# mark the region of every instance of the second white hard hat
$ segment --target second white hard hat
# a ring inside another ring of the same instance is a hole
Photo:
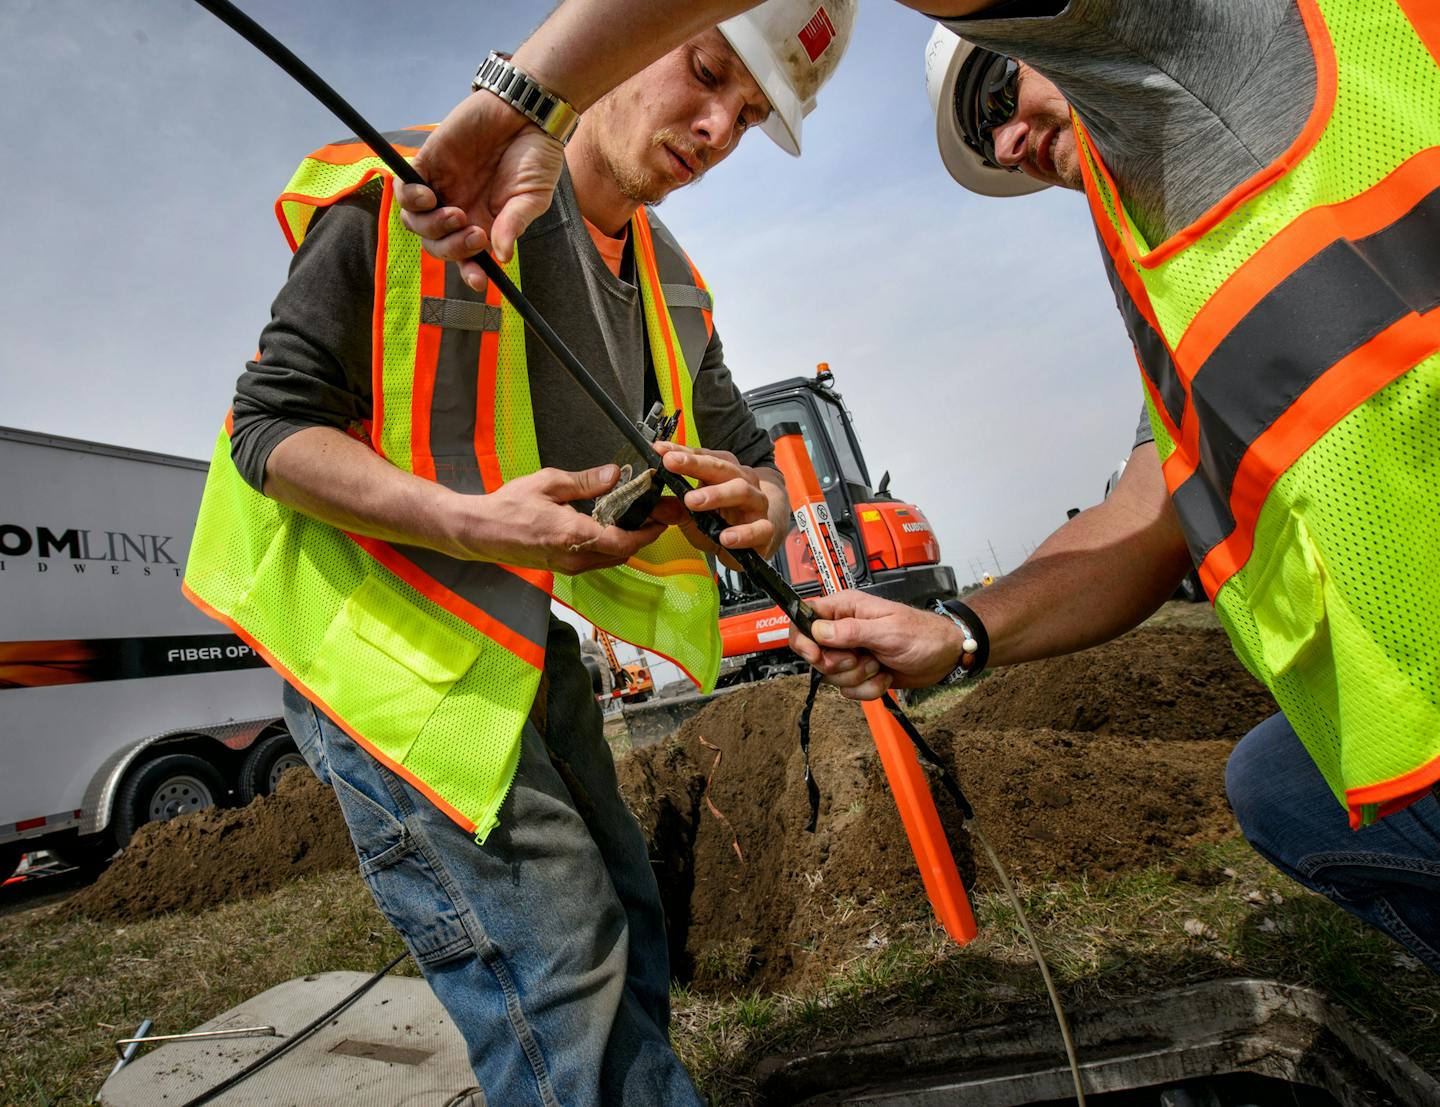
[[[926,84],[931,106],[936,118],[936,138],[943,163],[953,178],[971,191],[988,196],[1016,196],[1037,192],[1049,186],[1023,173],[1008,170],[990,163],[967,139],[961,124],[957,96],[968,60],[972,65],[981,60],[975,53],[990,54],[943,25],[937,25],[927,45],[925,59]]]
[[[788,154],[800,155],[802,120],[815,106],[817,94],[838,65],[851,39],[858,0],[768,0],[758,6],[717,26],[768,98],[772,111],[760,128]]]

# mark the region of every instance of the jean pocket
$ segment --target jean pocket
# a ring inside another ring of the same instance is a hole
[[[332,781],[360,860],[360,873],[382,913],[402,937],[419,965],[435,965],[474,953],[473,940],[448,889],[450,884],[407,824],[340,774],[332,772]]]

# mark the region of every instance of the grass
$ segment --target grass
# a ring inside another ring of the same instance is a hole
[[[124,926],[58,918],[50,906],[0,916],[0,1016],[9,1033],[0,1048],[0,1098],[6,1103],[73,1106],[90,1101],[114,1060],[113,1043],[149,1016],[159,1033],[189,1029],[267,987],[310,972],[338,969],[375,970],[402,948],[354,874],[345,871],[296,883],[263,898],[224,906],[199,916],[172,916]],[[1237,838],[1108,882],[1041,882],[1022,888],[1023,901],[1068,1006],[1077,1007],[1219,977],[1268,976],[1321,990],[1430,1071],[1440,1071],[1440,980],[1399,955],[1394,944],[1278,875]],[[1047,1000],[1011,909],[1000,895],[975,897],[981,936],[963,951],[952,946],[928,919],[892,918],[819,989],[801,994],[706,994],[678,987],[674,994],[674,1044],[706,1095],[716,1104],[745,1104],[753,1099],[755,1067],[765,1058],[843,1041],[899,1018],[940,1029],[1044,1012]],[[733,969],[749,948],[740,943],[711,955]]]
[[[7,1027],[7,1038],[0,1050],[0,1099],[7,1103],[76,1104],[89,1102],[115,1061],[114,1040],[130,1036],[144,1017],[154,1019],[154,1034],[186,1031],[266,988],[306,973],[342,969],[373,971],[400,952],[402,944],[374,906],[356,875],[345,871],[297,882],[263,898],[223,906],[199,916],[169,916],[130,925],[58,919],[52,907],[0,917],[0,1023]],[[414,972],[407,961],[399,971]]]

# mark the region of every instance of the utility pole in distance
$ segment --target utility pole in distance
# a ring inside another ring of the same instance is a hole
[[[987,539],[987,545],[989,548],[992,559],[996,565],[997,576],[1003,575],[1003,570],[1000,565],[993,546],[993,542]]]

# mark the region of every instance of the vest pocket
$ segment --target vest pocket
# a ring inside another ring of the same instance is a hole
[[[311,685],[331,692],[330,705],[354,731],[398,764],[403,761],[418,734],[455,682],[467,671],[479,656],[479,646],[423,611],[380,578],[368,575],[348,597],[327,630],[309,673]]]
[[[1269,551],[1262,570],[1249,590],[1249,598],[1265,664],[1274,676],[1281,676],[1297,666],[1318,642],[1328,638],[1323,565],[1302,518],[1292,514],[1289,527],[1284,530]]]

